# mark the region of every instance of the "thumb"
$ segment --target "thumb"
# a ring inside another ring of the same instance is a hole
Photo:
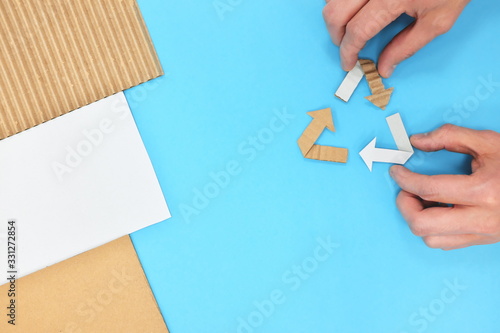
[[[431,13],[426,16],[417,19],[397,35],[394,38],[384,49],[380,56],[378,64],[378,70],[383,77],[389,77],[399,63],[409,58],[439,35],[446,33],[453,25],[457,17],[450,14],[442,15]]]
[[[474,158],[482,154],[484,149],[490,145],[486,141],[483,131],[474,130],[449,124],[445,124],[439,128],[429,133],[413,135],[410,139],[413,146],[418,149],[429,152],[445,149],[449,151],[472,155]]]

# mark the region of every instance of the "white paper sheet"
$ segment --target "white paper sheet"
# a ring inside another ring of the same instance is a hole
[[[414,151],[399,113],[397,113],[386,118],[389,128],[399,150],[392,150],[388,149],[376,148],[376,136],[360,153],[360,155],[370,171],[372,171],[373,162],[378,162],[402,164],[406,163],[409,158],[413,155]]]
[[[9,219],[16,219],[18,225],[17,250],[18,277],[23,276],[170,217],[170,214],[154,171],[123,93],[119,93],[4,140],[0,141],[0,254],[1,285],[6,282],[6,243],[7,223]]]
[[[351,71],[350,70],[339,87],[334,95],[336,96],[345,102],[348,102],[354,91],[356,89],[364,75],[364,72],[359,62],[359,60]]]

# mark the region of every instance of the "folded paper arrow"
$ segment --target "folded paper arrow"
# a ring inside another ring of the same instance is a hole
[[[301,135],[297,142],[302,153],[305,158],[326,161],[343,163],[347,163],[348,151],[346,148],[340,148],[329,146],[316,145],[315,143],[326,127],[333,132],[335,131],[331,109],[329,108],[306,113],[314,119],[311,122]]]
[[[410,142],[400,115],[401,114],[397,113],[386,118],[388,124],[392,135],[396,143],[398,150],[383,149],[375,147],[376,143],[376,136],[360,153],[360,155],[370,171],[372,171],[372,166],[373,162],[379,162],[403,164],[412,156],[414,152]]]
[[[372,95],[365,97],[367,99],[375,105],[380,108],[384,110],[388,104],[392,94],[394,88],[390,88],[386,89],[379,74],[375,65],[373,61],[366,59],[360,59],[359,61],[362,67],[367,79]]]
[[[348,102],[354,91],[362,79],[364,74],[363,70],[359,61],[358,61],[353,69],[348,73],[334,95],[339,98],[345,102]]]
[[[373,61],[366,59],[360,59],[356,64],[356,65],[346,76],[334,95],[347,103],[363,77],[365,75],[367,79],[372,95],[364,97],[378,107],[384,110],[389,102],[394,88],[390,88],[386,89]]]

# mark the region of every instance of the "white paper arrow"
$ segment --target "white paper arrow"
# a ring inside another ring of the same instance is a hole
[[[400,115],[401,114],[397,113],[386,118],[388,124],[392,135],[399,150],[394,150],[378,148],[375,147],[376,143],[376,137],[360,152],[360,155],[370,171],[372,171],[372,166],[373,162],[378,162],[404,164],[413,155],[414,151],[409,139]]]
[[[336,92],[335,96],[339,98],[345,102],[348,102],[354,91],[363,77],[364,76],[364,72],[359,61],[358,61],[355,66],[346,76]]]

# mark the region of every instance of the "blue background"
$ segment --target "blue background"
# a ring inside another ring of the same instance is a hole
[[[219,15],[211,1],[139,0],[139,4],[167,75],[125,92],[173,215],[171,219],[132,234],[133,242],[171,333],[234,332],[318,332],[500,332],[500,245],[483,246],[448,252],[430,249],[417,237],[413,236],[394,205],[398,189],[388,176],[389,165],[376,163],[371,174],[357,153],[376,136],[378,147],[396,148],[384,118],[399,111],[410,134],[428,131],[448,122],[478,129],[500,130],[500,86],[492,88],[487,98],[476,96],[476,89],[486,93],[482,80],[500,82],[498,0],[472,1],[453,29],[400,65],[385,85],[396,89],[387,111],[380,111],[363,98],[370,93],[364,80],[347,105],[334,97],[334,92],[346,74],[340,68],[338,50],[330,41],[322,17],[323,0],[307,1],[227,1],[232,9]],[[345,165],[304,159],[295,142],[312,119],[305,112],[331,106],[337,132],[324,132],[318,143],[349,148],[349,161]],[[410,169],[429,174],[467,172],[468,157],[447,152],[427,153],[417,152],[407,164]],[[183,216],[182,207],[192,206],[197,193],[213,182],[210,174],[223,171],[231,160],[239,166],[238,172],[195,215]],[[386,43],[411,20],[403,16],[366,45],[360,56],[376,59]],[[325,261],[313,259],[319,239],[330,240],[338,245]],[[276,110],[294,115],[282,130],[268,133]],[[249,147],[249,137],[260,135],[267,141],[254,156],[238,151]],[[271,292],[281,292],[280,303],[270,307]],[[308,275],[292,273],[294,265],[305,265]],[[453,293],[448,283],[467,287]],[[419,312],[430,307],[427,318]],[[256,302],[268,307],[259,310]],[[238,327],[245,320],[246,328]]]

